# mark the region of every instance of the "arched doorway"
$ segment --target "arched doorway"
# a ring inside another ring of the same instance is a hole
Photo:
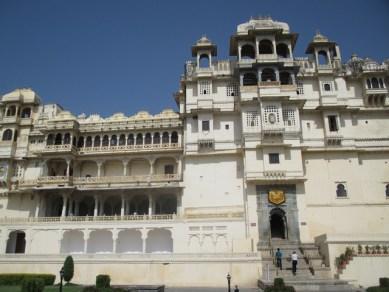
[[[278,239],[287,239],[287,228],[285,212],[282,210],[278,208],[271,210],[270,215],[270,222],[271,238]]]
[[[9,235],[8,241],[7,242],[6,253],[25,253],[26,243],[26,238],[25,240],[26,235],[24,231],[16,230],[17,231],[12,231]]]

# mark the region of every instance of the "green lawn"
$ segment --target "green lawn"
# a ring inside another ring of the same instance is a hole
[[[0,286],[0,292],[19,292],[21,291],[21,287],[19,286]],[[82,287],[80,286],[70,286],[68,287],[63,287],[63,292],[78,292],[82,291]],[[44,292],[58,292],[59,290],[59,286],[47,286],[44,290]]]

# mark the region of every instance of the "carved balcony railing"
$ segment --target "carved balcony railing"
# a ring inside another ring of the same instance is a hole
[[[121,215],[113,216],[75,216],[53,217],[0,217],[0,224],[15,224],[38,223],[47,223],[70,222],[87,222],[91,221],[95,222],[124,221],[170,221],[179,218],[176,214],[161,214],[157,215],[127,215],[119,216]]]
[[[260,87],[273,87],[280,86],[280,82],[278,81],[260,81],[259,84]]]
[[[182,178],[180,174],[155,174],[153,175],[145,175],[123,176],[112,176],[90,177],[83,177],[61,176],[50,176],[40,177],[36,179],[32,180],[22,180],[18,183],[20,188],[36,187],[49,186],[77,186],[94,185],[105,184],[103,185],[112,184],[140,183],[159,182],[165,182],[178,181]]]
[[[45,148],[42,149],[42,152],[49,153],[60,153],[67,152],[65,153],[72,152],[76,152],[77,150],[78,149],[74,146],[70,144],[65,144],[63,145],[46,145]]]

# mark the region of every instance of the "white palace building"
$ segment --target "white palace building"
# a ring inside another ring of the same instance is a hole
[[[72,254],[75,262],[75,283],[92,283],[97,274],[110,274],[114,284],[165,284],[171,286],[225,286],[228,272],[234,284],[255,288],[258,280],[271,281],[278,273],[271,259],[275,248],[281,247],[286,257],[294,249],[300,254],[299,279],[344,279],[356,285],[375,284],[380,276],[388,276],[389,258],[387,254],[359,254],[340,272],[335,259],[349,247],[389,245],[389,59],[382,64],[353,55],[348,61],[342,61],[340,47],[318,32],[307,46],[305,58],[292,55],[298,35],[290,31],[288,24],[267,18],[254,18],[240,25],[230,39],[230,59],[217,60],[217,46],[204,36],[191,47],[192,59],[186,63],[175,98],[178,112],[169,109],[155,115],[143,111],[131,116],[120,113],[104,118],[96,114],[76,116],[55,104],[43,104],[37,93],[30,89],[17,89],[2,96],[0,109],[0,272],[46,272],[58,274],[66,255]],[[287,279],[290,271],[281,271]]]

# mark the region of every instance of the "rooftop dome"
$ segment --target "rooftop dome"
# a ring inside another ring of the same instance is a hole
[[[316,32],[315,36],[313,38],[312,42],[318,43],[319,42],[329,42],[329,39],[325,36],[320,33],[321,32]]]

